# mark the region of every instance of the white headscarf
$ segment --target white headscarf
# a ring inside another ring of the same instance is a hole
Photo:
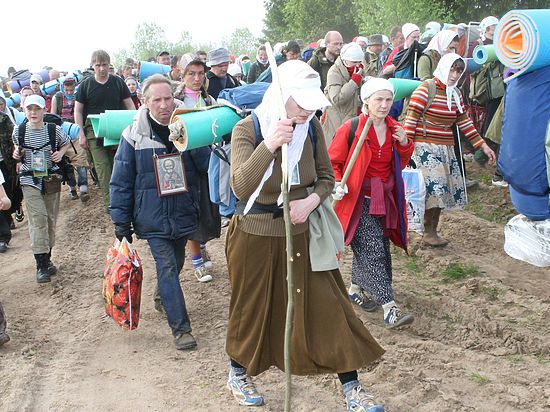
[[[418,31],[420,32],[420,30],[418,26],[412,23],[405,23],[402,27],[402,34],[403,34],[405,41],[413,32]]]
[[[430,42],[424,52],[426,54],[431,50],[437,51],[441,57],[445,54],[445,50],[447,49],[454,38],[458,36],[457,32],[450,30],[444,30],[435,34]]]
[[[492,16],[487,16],[489,17],[486,17],[481,21],[479,27],[482,41],[483,40],[485,40],[485,32],[487,28],[493,25],[497,25],[499,21],[496,17]]]
[[[287,102],[291,96],[298,102],[298,96],[303,97],[304,92],[311,96],[319,95],[316,99],[318,110],[330,104],[320,89],[321,85],[319,74],[306,63],[299,60],[290,60],[281,64],[278,68],[279,77],[283,102]],[[266,137],[270,135],[275,128],[279,119],[278,110],[279,96],[273,83],[267,90],[260,105],[254,110],[260,125],[261,134]],[[291,141],[288,145],[288,167],[290,177],[301,157],[310,122],[315,113],[312,113],[304,124],[296,124]],[[259,185],[248,200],[243,214],[249,211],[264,185],[272,174],[274,161],[272,161],[265,173]],[[282,193],[278,199],[278,204],[282,203]],[[289,190],[291,183],[289,178]],[[307,103],[316,103],[310,101]]]
[[[440,60],[434,72],[434,76],[446,85],[447,105],[449,110],[451,110],[453,98],[460,113],[464,112],[463,111],[460,102],[460,95],[457,89],[457,86],[459,78],[455,84],[451,86],[448,85],[448,80],[450,71],[453,64],[456,60],[461,60],[465,63],[461,56],[455,53],[450,53],[443,56]]]

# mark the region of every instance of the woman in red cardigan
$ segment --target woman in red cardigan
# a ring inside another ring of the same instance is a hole
[[[384,310],[384,325],[391,328],[410,324],[414,319],[412,315],[401,312],[394,300],[392,286],[392,268],[389,241],[405,249],[407,244],[406,209],[401,171],[407,164],[414,149],[414,144],[407,136],[402,126],[388,115],[393,102],[394,92],[392,84],[385,79],[373,78],[365,83],[361,89],[361,99],[364,103],[356,130],[350,135],[352,120],[345,122],[337,131],[329,149],[329,153],[334,171],[336,183],[333,198],[340,200],[335,209],[344,230],[346,246],[351,244],[354,256],[352,267],[352,283],[349,290],[350,300],[371,312],[381,304]],[[366,122],[370,117],[373,121],[365,142],[344,188],[340,182]]]

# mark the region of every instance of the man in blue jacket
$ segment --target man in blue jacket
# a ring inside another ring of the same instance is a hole
[[[197,345],[193,336],[182,290],[179,281],[179,274],[183,266],[187,239],[198,228],[199,172],[207,172],[210,152],[208,148],[186,151],[180,154],[169,139],[168,125],[172,112],[181,103],[174,99],[170,80],[161,75],[153,75],[142,84],[145,105],[141,106],[132,124],[124,130],[115,158],[110,185],[110,211],[117,239],[126,238],[131,242],[133,232],[140,238],[147,239],[156,264],[158,287],[162,304],[174,337],[176,348],[180,350],[194,349]],[[184,172],[185,178],[176,185],[166,186],[166,161],[177,167],[181,164],[180,172]],[[170,159],[162,156],[167,154],[175,154]]]

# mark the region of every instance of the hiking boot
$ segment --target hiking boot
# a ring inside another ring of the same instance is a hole
[[[21,222],[23,221],[25,216],[22,209],[18,209],[15,213],[15,219],[17,222]]]
[[[424,219],[424,233],[422,239],[424,244],[434,247],[442,247],[447,245],[448,241],[442,237],[437,233],[437,229],[439,222],[441,210],[440,208],[429,208],[431,209],[426,209]]]
[[[258,393],[256,388],[250,377],[245,372],[241,373],[236,373],[234,367],[230,367],[229,377],[228,379],[227,386],[239,404],[245,406],[259,406],[263,405],[264,401],[263,397]]]
[[[1,332],[0,335],[0,347],[4,345],[6,343],[10,341],[10,338],[7,333],[3,332]]]
[[[500,177],[498,176],[494,176],[491,182],[492,186],[505,188],[509,186],[507,182]]]
[[[467,179],[466,180],[466,188],[469,189],[475,188],[479,186],[479,182],[475,180]]]
[[[384,412],[384,406],[376,404],[374,400],[374,396],[365,390],[361,385],[358,385],[347,394],[346,399],[347,411],[350,412]]]
[[[70,190],[70,193],[69,193],[71,200],[77,200],[79,197],[77,193],[76,189]]]
[[[7,251],[8,247],[7,242],[3,241],[0,241],[0,253],[5,253]]]
[[[395,328],[410,324],[414,321],[414,316],[410,314],[403,314],[397,306],[393,306],[389,311],[384,319],[384,323],[385,327],[390,328]]]
[[[34,254],[36,261],[37,265],[37,269],[36,276],[37,283],[46,283],[51,282],[51,276],[48,272],[48,254],[45,253],[41,254]]]
[[[89,199],[89,193],[87,192],[81,192],[80,195],[80,199],[82,203],[86,203]]]
[[[201,247],[201,256],[203,260],[203,265],[209,270],[211,270],[213,266],[213,264],[212,262],[209,254],[205,247]]]
[[[47,255],[47,262],[46,269],[49,275],[49,276],[53,276],[57,274],[57,269],[55,265],[51,262],[51,249],[50,251]]]
[[[377,309],[379,305],[375,301],[371,299],[361,290],[359,286],[352,284],[348,291],[348,295],[351,302],[359,306],[364,310],[369,312],[373,312]]]
[[[197,343],[196,341],[190,332],[186,332],[188,333],[181,333],[175,336],[174,341],[175,341],[175,345],[177,350],[191,350],[196,348],[197,347]]]
[[[198,281],[202,283],[210,282],[213,279],[211,273],[210,275],[210,270],[203,265],[195,269],[194,270],[194,274]]]

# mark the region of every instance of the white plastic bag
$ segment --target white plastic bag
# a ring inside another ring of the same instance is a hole
[[[520,214],[512,218],[505,227],[505,238],[504,249],[507,254],[512,257],[526,262],[539,267],[550,267],[550,219],[539,221],[532,221],[525,216]]]
[[[407,208],[408,229],[423,234],[424,226],[425,201],[426,189],[424,180],[421,170],[406,167],[402,172],[405,189],[405,196]]]

